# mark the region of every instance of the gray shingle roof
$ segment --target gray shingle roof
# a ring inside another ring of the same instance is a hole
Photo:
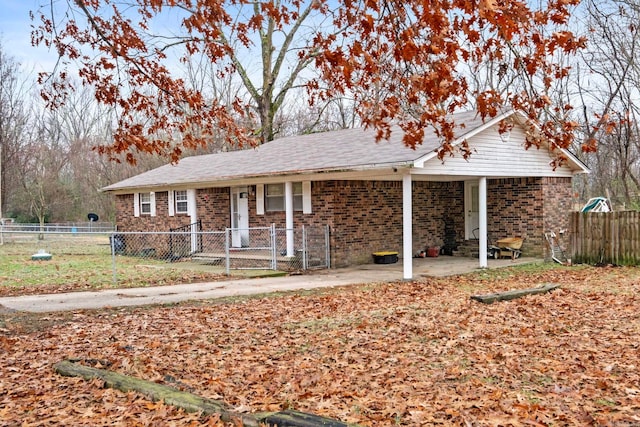
[[[433,152],[441,144],[435,133],[427,132],[423,143],[414,150],[403,145],[402,140],[403,135],[399,128],[393,131],[390,139],[375,143],[375,131],[357,128],[281,138],[252,149],[189,157],[182,159],[177,165],[166,165],[105,187],[102,191],[110,191],[149,187],[159,187],[219,181],[261,176],[324,171],[349,170],[364,168],[388,167],[410,163]],[[459,127],[459,138],[482,125],[482,121],[474,111],[455,114],[454,118]]]

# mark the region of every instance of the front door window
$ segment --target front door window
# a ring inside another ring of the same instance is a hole
[[[465,181],[465,239],[476,239],[480,237],[478,234],[479,222],[479,185],[477,181]]]
[[[248,187],[233,187],[231,190],[231,217],[232,239],[231,243],[233,247],[247,247],[249,244],[249,220],[248,197]]]

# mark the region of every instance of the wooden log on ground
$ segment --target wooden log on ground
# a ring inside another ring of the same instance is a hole
[[[182,408],[188,412],[202,412],[206,414],[220,414],[223,421],[228,422],[240,422],[245,426],[259,426],[259,422],[253,416],[234,412],[223,402],[208,399],[164,385],[124,375],[111,371],[86,366],[66,360],[54,365],[54,369],[59,375],[74,377],[81,377],[87,380],[97,378],[105,381],[105,386],[125,392],[134,391],[142,394],[154,401],[164,401],[164,403]]]
[[[270,426],[289,427],[348,427],[348,424],[335,420],[327,418],[292,410],[287,410],[266,416],[260,420]]]
[[[507,291],[483,295],[475,295],[471,296],[471,299],[487,304],[490,304],[497,301],[502,301],[516,299],[527,295],[544,294],[560,287],[560,285],[550,283],[539,287],[533,288],[514,290]]]
[[[71,361],[66,360],[55,364],[53,369],[60,375],[72,377],[81,377],[87,380],[96,378],[104,381],[106,386],[125,392],[134,391],[142,394],[154,401],[162,401],[167,404],[181,408],[188,412],[201,412],[205,414],[220,414],[221,420],[248,427],[256,427],[263,425],[278,427],[348,427],[348,425],[339,421],[291,410],[274,413],[246,414],[235,412],[223,402],[204,398],[191,393],[181,391],[172,387],[120,374],[112,371],[85,366]]]

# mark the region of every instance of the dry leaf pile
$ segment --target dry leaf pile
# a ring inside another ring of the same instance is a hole
[[[57,376],[52,370],[52,364],[65,358],[75,358],[122,373],[166,384],[210,398],[223,400],[238,410],[247,412],[293,408],[367,426],[407,425],[548,426],[602,425],[607,426],[639,426],[640,422],[640,270],[632,268],[573,268],[487,279],[474,275],[335,289],[303,294],[244,299],[229,303],[204,302],[165,307],[102,310],[40,316],[6,314],[0,330],[0,425],[223,425],[215,418],[186,413],[142,397],[103,388],[100,382]],[[550,281],[563,286],[552,293],[487,305],[469,300],[470,295],[535,286]]]

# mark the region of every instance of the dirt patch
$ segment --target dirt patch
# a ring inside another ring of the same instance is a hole
[[[45,331],[52,327],[68,323],[73,320],[73,315],[69,313],[53,314],[28,313],[15,311],[8,309],[4,310],[0,309],[0,334],[7,336],[19,336],[25,334],[31,334]]]
[[[0,305],[0,316],[10,314],[14,312],[16,311],[12,309],[6,307],[1,304]]]
[[[165,277],[155,280],[133,282],[121,281],[115,284],[101,285],[89,285],[80,281],[76,281],[71,276],[68,283],[61,285],[57,284],[55,285],[45,284],[22,286],[0,286],[0,297],[6,297],[26,295],[56,294],[60,293],[90,291],[94,291],[106,289],[118,289],[155,286],[166,286],[187,283],[198,283],[213,282],[231,280],[238,277],[221,274],[195,273],[190,274],[185,273],[177,277]]]

